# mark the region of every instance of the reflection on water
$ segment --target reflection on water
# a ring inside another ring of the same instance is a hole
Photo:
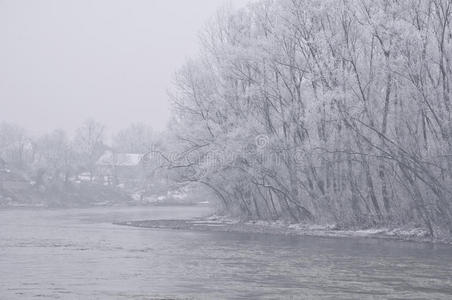
[[[192,232],[135,228],[112,225],[116,221],[168,218],[188,218],[209,213],[208,208],[190,207],[153,207],[149,208],[98,208],[94,209],[26,211],[22,210],[0,211],[0,299],[135,299],[298,299],[302,298],[317,299],[452,299],[452,248],[447,246],[364,239],[340,239],[305,237],[297,238],[291,237],[227,233]]]

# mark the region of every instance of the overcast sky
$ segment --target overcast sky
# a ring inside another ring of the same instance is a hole
[[[0,121],[12,122],[22,126],[35,133],[42,133],[61,128],[72,131],[86,119],[92,117],[108,126],[110,132],[125,127],[132,122],[145,122],[160,131],[164,128],[168,120],[169,110],[167,91],[174,73],[188,57],[196,54],[198,43],[198,32],[219,7],[227,3],[237,8],[246,5],[247,0],[36,0],[0,0]]]

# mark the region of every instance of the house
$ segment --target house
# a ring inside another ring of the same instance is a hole
[[[145,174],[146,162],[146,154],[130,153],[117,153],[111,150],[106,150],[96,163],[96,177],[100,179],[105,185],[120,185],[132,187],[142,182]]]

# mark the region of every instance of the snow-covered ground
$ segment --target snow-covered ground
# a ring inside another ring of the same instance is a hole
[[[298,224],[289,224],[282,221],[249,221],[243,222],[238,219],[232,218],[225,216],[213,215],[207,218],[186,221],[191,230],[192,224],[199,228],[209,230],[208,228],[215,230],[241,232],[250,232],[274,234],[295,235],[323,236],[328,237],[344,237],[379,238],[395,239],[411,241],[452,243],[451,239],[432,239],[428,234],[426,229],[413,226],[409,226],[389,228],[385,227],[353,230],[348,230],[338,229],[335,224],[323,224],[325,225],[300,223]],[[180,229],[180,223],[177,228]]]

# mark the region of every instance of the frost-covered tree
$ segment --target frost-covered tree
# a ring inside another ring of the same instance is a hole
[[[176,76],[176,86],[173,93],[175,120],[173,131],[181,154],[173,164],[179,167],[181,180],[201,183],[215,192],[226,210],[252,218],[282,218],[294,221],[336,222],[345,226],[372,226],[378,224],[420,222],[434,235],[452,230],[451,188],[452,184],[451,98],[452,53],[451,2],[447,0],[394,1],[330,0],[275,0],[257,2],[238,12],[220,11],[202,35],[202,50],[198,58],[187,63]]]
[[[65,132],[61,130],[56,130],[51,133],[38,138],[35,144],[35,157],[34,168],[38,170],[37,174],[43,175],[47,172],[55,181],[61,179],[67,183],[70,175],[74,170],[77,163],[75,155],[71,143],[68,139]],[[39,184],[39,179],[37,181]]]
[[[0,156],[8,165],[22,169],[26,167],[26,166],[32,158],[32,149],[30,139],[27,135],[24,129],[16,125],[3,122],[0,125]]]
[[[91,180],[93,180],[95,169],[95,165],[97,161],[104,151],[105,149],[104,141],[105,137],[105,127],[101,124],[93,120],[87,120],[81,127],[77,129],[75,137],[73,142],[78,161],[81,162],[81,167],[88,171],[90,175]]]
[[[155,143],[156,143],[158,138],[156,133],[153,132],[152,128],[141,123],[137,123],[131,125],[128,127],[119,131],[113,138],[113,148],[120,152],[137,153],[146,153],[150,151]]]

